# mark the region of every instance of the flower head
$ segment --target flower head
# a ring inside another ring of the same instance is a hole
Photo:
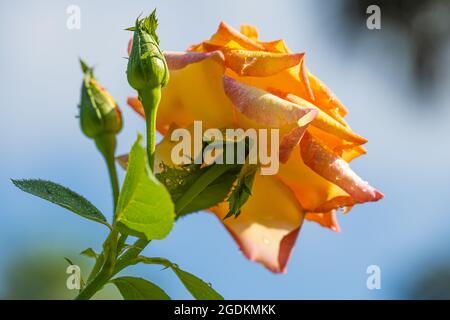
[[[239,32],[222,21],[217,31],[211,38],[191,47],[185,52],[164,52],[172,80],[163,90],[163,95],[157,117],[157,128],[163,134],[167,134],[171,126],[188,128],[196,120],[202,120],[204,128],[278,128],[280,133],[279,150],[280,167],[277,174],[268,176],[256,175],[251,196],[241,209],[241,214],[236,218],[223,219],[229,211],[229,202],[224,202],[210,209],[219,219],[237,242],[247,258],[262,264],[274,272],[284,272],[292,249],[304,220],[309,220],[335,231],[341,230],[335,216],[339,208],[349,211],[354,205],[381,199],[383,195],[356,174],[348,165],[351,160],[367,152],[362,145],[368,141],[351,130],[344,118],[348,111],[327,86],[305,67],[305,53],[294,53],[289,50],[283,40],[267,42],[259,40],[256,28],[246,25]],[[158,159],[167,159],[170,145],[167,136],[157,148],[155,170],[158,165]],[[144,115],[142,106],[137,98],[132,97],[127,101],[137,112]]]

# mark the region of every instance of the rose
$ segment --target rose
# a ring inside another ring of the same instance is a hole
[[[163,95],[157,117],[157,127],[160,133],[167,134],[170,126],[190,127],[194,120],[202,120],[204,128],[278,128],[280,132],[280,145],[279,156],[281,164],[278,174],[271,176],[256,175],[251,198],[242,208],[242,213],[238,218],[222,219],[228,211],[228,203],[224,202],[211,209],[238,243],[246,257],[264,265],[273,272],[284,272],[292,249],[304,219],[316,222],[335,231],[340,231],[335,212],[342,206],[347,213],[353,205],[381,199],[383,195],[354,173],[348,163],[367,151],[362,146],[367,140],[353,132],[343,118],[348,111],[329,89],[305,67],[303,53],[291,53],[282,40],[267,42],[259,41],[256,29],[251,26],[242,26],[240,33],[222,22],[217,32],[208,40],[193,46],[186,52],[164,52],[169,67],[171,80],[163,90]],[[167,136],[156,150],[155,171],[162,158],[168,161],[166,154],[170,142]],[[130,97],[127,102],[143,116],[142,106],[137,98]]]

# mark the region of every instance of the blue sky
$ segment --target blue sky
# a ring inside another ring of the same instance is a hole
[[[144,122],[125,106],[126,97],[134,93],[126,82],[126,44],[131,34],[123,30],[132,24],[137,15],[158,8],[160,44],[165,50],[181,50],[210,36],[222,19],[237,28],[241,22],[258,26],[261,38],[267,40],[284,38],[292,50],[306,52],[307,66],[333,89],[350,110],[348,119],[354,130],[369,139],[369,153],[353,163],[354,170],[387,196],[380,202],[356,207],[347,215],[339,217],[343,232],[336,234],[310,223],[304,225],[291,258],[286,275],[275,275],[244,258],[231,238],[215,217],[205,213],[195,214],[179,221],[167,239],[152,244],[145,254],[166,256],[187,270],[202,277],[227,298],[295,299],[300,298],[403,298],[426,267],[448,260],[450,215],[447,208],[450,186],[450,152],[447,141],[450,136],[450,96],[448,72],[434,94],[425,99],[418,94],[409,80],[412,76],[408,55],[399,60],[391,48],[406,47],[405,43],[387,28],[377,31],[368,31],[359,42],[347,42],[337,27],[337,9],[328,1],[132,1],[19,1],[0,5],[1,69],[0,166],[0,289],[10,257],[35,248],[82,250],[90,245],[98,249],[106,232],[102,227],[21,192],[13,187],[8,178],[33,177],[46,178],[63,184],[81,193],[106,212],[111,211],[109,184],[104,165],[93,144],[82,135],[76,117],[81,75],[77,61],[78,56],[95,65],[98,79],[115,97],[124,112],[125,126],[119,138],[118,153],[127,152],[139,131],[144,132]],[[174,298],[189,298],[170,272],[148,267],[138,267],[133,271],[165,286]],[[382,272],[382,289],[369,291],[366,287],[366,268],[372,264],[380,265]],[[66,29],[66,9],[71,3],[81,7],[81,30]],[[449,69],[448,57],[442,68]]]

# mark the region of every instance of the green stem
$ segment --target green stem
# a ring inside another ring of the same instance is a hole
[[[107,161],[108,169],[110,177],[111,184],[113,192],[114,216],[115,216],[115,211],[116,209],[119,196],[119,187],[117,174],[114,157],[112,160]]]
[[[150,168],[153,172],[154,158],[154,154],[156,146],[156,119],[158,107],[161,97],[161,87],[156,87],[139,91],[139,97],[143,105],[146,118],[146,127],[147,149],[147,154]]]
[[[96,261],[87,280],[87,283],[91,282],[92,280],[98,273],[100,271],[104,261],[104,254],[105,253],[101,252],[96,259]]]
[[[91,281],[89,281],[76,298],[78,300],[89,299],[106,284],[113,275],[119,272],[124,268],[129,265],[129,261],[136,258],[143,249],[148,245],[149,241],[142,239],[137,240],[133,247],[128,250],[118,261],[117,258],[117,253],[126,240],[126,236],[122,235],[118,241],[118,232],[113,229],[105,242],[102,254],[105,260],[105,262],[101,269],[90,277]],[[161,96],[161,88],[158,87],[140,91],[139,96],[144,107],[146,117],[147,153],[149,166],[153,171],[154,161],[154,154],[156,146],[156,119],[157,111]],[[114,196],[114,212],[116,208],[119,194],[119,189],[114,158],[116,143],[115,135],[103,135],[96,140],[97,147],[103,155],[107,164]],[[97,264],[94,269],[100,269]]]
[[[123,247],[126,243],[126,242],[128,235],[124,234],[121,234],[118,240],[117,248],[118,254],[119,255],[120,253],[120,249],[121,251]]]
[[[89,276],[88,282],[75,299],[78,300],[83,300],[90,299],[95,293],[101,289],[110,278],[112,276],[115,266],[117,254],[117,245],[118,231],[112,230],[103,245],[103,250],[96,262]],[[115,221],[115,213],[119,196],[119,187],[116,167],[115,163],[116,135],[107,133],[96,138],[95,141],[97,147],[103,156],[107,165],[109,175],[113,194],[114,214],[113,221]]]
[[[143,105],[146,118],[146,127],[147,149],[147,154],[149,166],[153,172],[154,168],[154,154],[156,147],[156,119],[158,107],[161,97],[161,87],[149,88],[139,91],[139,97]],[[117,262],[114,274],[118,272],[127,266],[129,261],[137,257],[144,248],[148,245],[149,241],[142,239],[138,239],[135,243]]]
[[[119,194],[119,187],[116,167],[115,164],[115,159],[116,139],[115,134],[104,134],[95,139],[96,146],[102,154],[104,158],[107,165],[109,175],[113,193],[114,212],[117,205]]]
[[[86,285],[79,293],[75,299],[76,300],[88,300],[105,285],[114,274],[115,267],[116,263],[117,251],[117,245],[118,231],[112,230],[103,245],[103,250],[102,254],[105,258],[105,261],[101,269]]]
[[[110,277],[110,274],[105,271],[105,269],[102,269],[95,277],[94,279],[85,286],[75,298],[75,300],[88,300],[106,284]]]
[[[133,245],[133,247],[126,251],[118,261],[117,261],[114,273],[115,274],[119,272],[130,264],[128,262],[136,258],[149,243],[146,239],[141,238],[137,239]]]

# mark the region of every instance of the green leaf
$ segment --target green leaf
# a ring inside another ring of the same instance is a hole
[[[92,75],[93,71],[93,68],[89,67],[85,61],[80,58],[79,59],[80,65],[82,70],[84,74],[88,74]]]
[[[210,208],[225,200],[239,173],[240,169],[240,165],[228,165],[216,164],[206,167],[194,164],[177,168],[164,165],[163,170],[155,176],[165,184],[171,195],[174,204],[193,187],[195,182],[199,179],[215,166],[227,166],[221,175],[214,180],[202,191],[184,207],[180,209],[176,208],[177,212],[177,216],[182,216],[186,214],[203,210]]]
[[[96,259],[98,258],[98,254],[91,248],[86,248],[88,249],[83,250],[80,254],[84,256]]]
[[[229,204],[229,211],[224,218],[224,220],[232,216],[236,218],[240,215],[241,208],[247,201],[251,195],[251,192],[256,172],[257,172],[257,165],[244,165],[238,178],[233,190],[227,200]]]
[[[158,181],[149,168],[145,149],[141,145],[143,138],[139,135],[137,140],[133,146],[129,156],[128,166],[126,175],[119,198],[116,213],[116,220],[117,226],[121,232],[142,238],[144,237],[149,241],[155,239],[159,240],[165,238],[169,233],[173,226],[175,216],[173,204],[169,193],[163,184]]]
[[[175,204],[175,210],[178,217],[194,212],[210,208],[228,199],[230,200],[231,213],[238,215],[239,210],[248,199],[256,170],[256,165],[243,164],[239,164],[238,154],[243,146],[246,159],[250,150],[251,139],[245,136],[234,138],[225,138],[221,140],[212,139],[203,141],[203,149],[209,145],[214,144],[216,149],[223,150],[223,159],[227,159],[227,153],[230,147],[234,149],[234,164],[219,164],[215,163],[208,166],[201,164],[192,164],[179,167],[171,167],[162,163],[162,171],[156,175],[159,180],[166,185],[170,193]],[[229,196],[233,189],[234,193],[230,199]],[[192,193],[194,196],[187,198]]]
[[[158,25],[158,21],[156,15],[156,9],[154,9],[152,13],[148,16],[147,17],[140,20],[139,21],[139,27],[141,28],[152,35],[152,36],[156,41],[159,46],[159,39],[156,33],[156,32]]]
[[[139,256],[134,263],[155,264],[162,265],[167,268],[171,268],[178,277],[185,287],[192,295],[195,299],[200,300],[222,300],[224,299],[219,293],[214,290],[210,284],[205,282],[196,276],[190,273],[183,270],[177,265],[164,258],[157,257],[151,258],[143,256]]]
[[[71,259],[67,257],[64,257],[64,258],[69,265],[75,265]]]
[[[67,188],[53,182],[39,179],[31,179],[29,180],[12,180],[15,186],[16,186],[23,191],[31,194],[51,202],[71,211],[83,217],[103,224],[110,227],[102,213],[90,202],[82,196]]]
[[[116,278],[110,281],[111,283],[115,284],[125,300],[170,300],[170,298],[161,288],[154,284],[144,279],[135,277],[122,277]]]
[[[172,266],[172,269],[176,274],[186,288],[192,295],[195,299],[200,300],[223,300],[223,297],[212,288],[210,284],[208,284],[199,278],[192,274],[188,272],[184,271],[177,267]]]

